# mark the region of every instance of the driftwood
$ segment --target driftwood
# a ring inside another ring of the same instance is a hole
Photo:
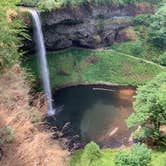
[[[107,89],[103,88],[93,88],[93,90],[98,91],[106,91],[115,92],[116,90]]]

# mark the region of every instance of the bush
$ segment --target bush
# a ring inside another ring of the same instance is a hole
[[[15,138],[15,133],[12,127],[10,126],[6,126],[0,129],[0,144],[9,143],[13,142],[13,141]]]
[[[118,166],[146,166],[150,163],[151,159],[151,150],[148,149],[145,145],[137,144],[132,147],[131,151],[124,150],[120,152],[119,153],[116,157],[115,160],[115,165]]]
[[[98,165],[94,163],[102,157],[102,154],[99,147],[96,143],[92,142],[91,143],[86,145],[81,157],[81,161],[80,166],[89,166],[96,165],[96,166]]]
[[[135,20],[133,20],[135,25],[146,25],[146,26],[150,25],[151,21],[151,15],[149,14],[141,14],[137,16],[133,19]]]
[[[88,144],[87,144],[84,149],[79,151],[75,152],[71,159],[70,164],[70,166],[114,166],[114,159],[117,153],[117,151],[115,150],[106,149],[100,150],[99,146],[96,143],[92,142]]]
[[[160,64],[164,66],[166,66],[166,52],[164,52],[161,56],[160,54],[159,60]]]

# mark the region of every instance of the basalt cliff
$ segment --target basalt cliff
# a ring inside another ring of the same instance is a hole
[[[117,5],[112,4],[108,5],[84,5],[77,7],[72,7],[57,9],[50,12],[45,12],[41,13],[42,25],[47,50],[52,51],[71,47],[76,46],[88,48],[98,48],[110,45],[116,42],[121,42],[131,40],[135,40],[137,37],[132,28],[131,27],[133,24],[133,19],[136,15],[148,13],[153,13],[154,11],[153,7],[148,3],[137,3],[139,4]],[[28,45],[32,45],[31,41]]]

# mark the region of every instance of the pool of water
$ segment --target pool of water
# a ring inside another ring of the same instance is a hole
[[[133,97],[135,94],[135,89],[133,88],[125,87],[97,85],[95,86],[89,85],[87,86],[75,86],[62,89],[55,92],[54,97],[56,107],[60,109],[60,112],[56,116],[56,120],[52,121],[52,125],[56,125],[62,131],[68,124],[68,127],[65,132],[65,135],[78,135],[82,143],[87,143],[90,141],[94,141],[104,147],[110,147],[115,148],[120,147],[124,145],[129,145],[131,142],[131,130],[128,129],[124,120],[132,113],[133,109],[132,102],[133,104]]]

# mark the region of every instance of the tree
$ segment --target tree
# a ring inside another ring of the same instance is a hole
[[[151,132],[148,132],[150,137],[154,138],[155,141],[159,141],[161,139],[161,135],[160,130],[161,125],[166,125],[166,73],[161,73],[155,78],[143,86],[138,88],[137,92],[137,96],[134,98],[136,99],[134,103],[134,113],[127,119],[127,123],[129,127],[138,126],[140,125],[142,128],[146,128]]]
[[[150,41],[155,45],[163,49],[165,49],[166,47],[166,3],[164,3],[164,5],[158,9],[158,10],[154,16],[153,15],[153,20],[151,24],[151,31],[149,37],[150,37]]]

